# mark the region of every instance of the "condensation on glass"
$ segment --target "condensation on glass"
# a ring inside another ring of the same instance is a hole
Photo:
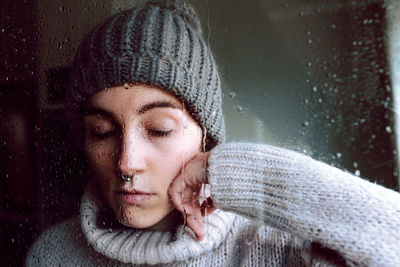
[[[191,1],[201,17],[205,38],[213,50],[223,78],[224,110],[228,132],[228,141],[247,141],[267,143],[296,150],[385,186],[398,189],[397,125],[399,77],[395,75],[399,67],[399,5],[396,1],[370,0],[267,0],[209,0],[205,1]],[[1,143],[0,176],[1,246],[5,263],[21,264],[28,247],[40,231],[76,212],[87,170],[85,162],[79,150],[75,149],[63,114],[64,96],[70,64],[81,38],[92,28],[107,17],[144,1],[123,0],[115,1],[19,1],[3,0],[0,10],[0,35],[2,50],[0,63]]]

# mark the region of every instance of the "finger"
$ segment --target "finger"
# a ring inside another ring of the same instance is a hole
[[[188,203],[192,202],[193,198],[193,188],[192,188],[188,186],[186,186],[183,190],[182,199],[183,203]]]
[[[202,153],[198,154],[187,163],[184,167],[182,171],[183,175],[185,178],[185,183],[190,186],[192,187],[196,187],[200,185],[200,184],[207,183],[206,171],[207,169],[207,162],[209,153]]]
[[[204,217],[206,215],[206,211],[208,215],[209,214],[213,213],[216,209],[215,204],[214,206],[213,201],[210,196],[205,200],[204,200],[200,207],[201,211],[201,215]]]
[[[181,181],[178,177],[173,183],[172,183],[168,189],[168,194],[170,198],[170,199],[174,205],[180,212],[184,212],[183,207],[184,202],[183,201],[183,192],[184,188],[182,188]]]
[[[201,217],[192,216],[188,216],[187,219],[187,223],[188,227],[190,227],[195,234],[198,241],[200,241],[204,239],[205,233],[204,225],[201,219]]]

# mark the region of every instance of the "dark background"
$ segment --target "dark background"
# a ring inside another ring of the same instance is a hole
[[[203,23],[203,33],[213,49],[224,80],[224,107],[229,141],[247,141],[267,143],[296,150],[370,180],[398,190],[397,151],[395,145],[393,99],[387,60],[386,7],[383,1],[311,1],[263,1],[216,0],[212,1],[191,1],[198,11]],[[82,36],[106,17],[143,1],[38,1],[20,1],[2,0],[0,11],[0,36],[1,44],[0,65],[0,191],[0,246],[2,266],[21,266],[29,246],[41,231],[62,220],[77,213],[80,196],[87,178],[87,167],[84,159],[71,137],[65,117],[63,103],[70,63]]]

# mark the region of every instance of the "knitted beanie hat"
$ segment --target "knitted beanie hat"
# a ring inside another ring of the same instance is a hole
[[[185,107],[202,128],[206,135],[206,150],[208,151],[218,144],[224,142],[225,136],[225,127],[222,113],[221,84],[217,67],[209,47],[205,42],[202,36],[200,23],[196,13],[192,7],[184,1],[165,0],[167,1],[150,1],[134,8],[114,15],[90,32],[80,45],[72,66],[71,81],[66,97],[66,104],[67,114],[72,124],[72,128],[75,134],[83,133],[81,111],[84,101],[93,94],[107,88],[128,83],[139,83],[159,87],[176,96],[179,100],[184,102]]]

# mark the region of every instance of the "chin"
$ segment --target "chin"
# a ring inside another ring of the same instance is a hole
[[[159,223],[167,216],[170,211],[166,212],[166,213],[155,210],[148,210],[144,211],[136,207],[126,206],[120,208],[116,213],[114,209],[114,211],[120,223],[127,227],[140,229],[151,228]]]
[[[139,221],[126,218],[126,217],[122,218],[119,218],[119,222],[123,225],[127,227],[132,228],[143,229],[148,228],[154,225],[150,222],[146,222],[139,220]]]

